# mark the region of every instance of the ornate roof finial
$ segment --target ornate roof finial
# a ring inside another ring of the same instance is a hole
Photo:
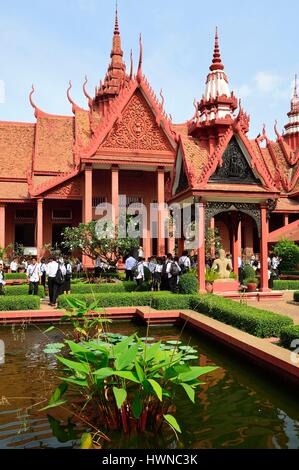
[[[32,107],[36,110],[37,107],[36,106],[32,98],[32,97],[35,92],[35,88],[34,84],[32,84],[32,88],[30,93],[29,96],[29,100]]]
[[[70,103],[73,105],[75,104],[72,98],[71,99],[70,91],[72,88],[72,82],[70,79],[69,84],[69,86],[67,90],[67,97]]]
[[[116,1],[116,5],[115,18],[115,24],[114,35],[119,35],[120,33],[119,29],[118,16],[118,1]]]
[[[131,48],[130,55],[130,65],[131,63],[130,70],[130,78],[132,81],[133,75],[133,53]]]
[[[274,130],[278,139],[281,139],[281,136],[278,131],[277,126],[278,123],[276,119],[275,121]]]
[[[137,79],[139,83],[141,82],[142,78],[142,71],[143,53],[142,36],[141,32],[140,34],[140,52],[139,63],[137,75]]]
[[[86,86],[88,82],[88,78],[89,77],[85,76],[85,81],[83,85],[83,92],[85,96],[88,100],[90,108],[92,105],[92,103],[93,101],[91,97],[88,93],[86,87]]]
[[[220,49],[219,46],[218,27],[216,27],[215,41],[214,52],[213,56],[212,65],[211,64],[210,69],[211,71],[218,70],[224,70],[224,67],[221,61]]]
[[[298,94],[297,81],[297,73],[295,76],[294,94],[293,97],[296,98],[298,98]]]

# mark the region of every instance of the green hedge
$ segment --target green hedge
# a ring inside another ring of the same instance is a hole
[[[69,297],[80,300],[86,301],[88,305],[92,304],[95,300],[99,301],[98,306],[103,308],[114,307],[143,306],[152,306],[152,308],[164,310],[171,310],[179,308],[188,309],[190,296],[176,295],[170,293],[158,292],[159,293],[151,292],[134,292],[130,293],[107,293],[91,295],[72,295],[68,296],[64,295],[60,296],[58,300],[58,308],[67,308],[68,306],[66,298]]]
[[[78,272],[73,272],[72,277],[74,279],[87,279],[93,277],[94,277],[94,271],[89,273],[84,272],[76,273]],[[108,273],[102,273],[101,276],[103,278],[119,278],[119,274],[121,273],[115,272],[110,272],[112,273],[106,272]]]
[[[40,306],[40,297],[36,296],[31,296],[28,295],[24,296],[0,296],[0,311],[10,311],[31,310],[39,310]]]
[[[294,294],[294,301],[299,302],[299,291],[296,291]]]
[[[295,290],[299,289],[299,280],[275,280],[273,284],[273,289],[276,290]]]
[[[71,287],[72,294],[86,294],[115,293],[128,292],[132,292],[136,290],[137,286],[136,282],[125,282],[101,284],[92,284],[76,283],[73,285]]]
[[[201,313],[227,324],[235,327],[252,335],[259,337],[279,337],[282,328],[293,324],[293,320],[291,318],[284,316],[265,310],[260,310],[250,306],[243,305],[231,300],[212,295],[204,295],[202,296],[193,296],[190,300],[190,308]]]
[[[282,328],[292,325],[293,321],[291,318],[271,312],[240,304],[231,300],[212,295],[177,295],[169,293],[161,292],[156,293],[152,292],[134,292],[132,293],[122,293],[87,295],[71,295],[70,297],[80,300],[84,300],[90,305],[95,299],[99,301],[98,306],[103,308],[114,307],[141,306],[150,306],[155,309],[164,310],[190,309],[194,310],[253,335],[259,337],[279,337]],[[67,308],[67,295],[59,296],[58,303],[59,308]]]
[[[28,292],[29,288],[28,284],[24,284],[26,285],[10,286],[6,286],[5,289],[5,295],[8,296],[23,296],[28,295]],[[38,294],[40,298],[44,298],[45,296],[45,291],[43,286],[39,286]]]
[[[190,273],[186,273],[181,276],[178,288],[179,288],[179,292],[183,294],[196,294],[198,291],[198,280],[195,274]]]
[[[26,273],[5,273],[5,280],[22,280],[27,279]]]
[[[299,325],[294,325],[296,326],[290,326],[282,329],[280,333],[280,344],[287,349],[296,349],[291,347],[291,345],[294,340],[298,340],[298,343],[296,347],[298,347],[299,345]]]

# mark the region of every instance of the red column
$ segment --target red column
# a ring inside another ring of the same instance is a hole
[[[267,214],[267,206],[261,206],[261,228],[260,251],[261,274],[261,278],[260,291],[262,292],[266,292],[270,290],[268,286],[268,244],[269,228]]]
[[[197,252],[198,258],[198,268],[199,288],[199,292],[206,293],[205,280],[205,207],[203,203],[197,203],[198,217],[198,240],[199,244]]]
[[[44,202],[43,199],[38,199],[37,202],[37,255],[38,257],[42,257],[43,253],[43,247],[44,243],[43,242],[43,206]]]
[[[289,223],[289,214],[284,214],[283,218],[284,216],[284,226],[287,226]]]
[[[216,218],[212,217],[210,223],[210,227],[212,234],[212,236],[215,236],[215,219]],[[211,243],[211,253],[210,253],[212,258],[215,258],[215,243]]]
[[[163,227],[164,221],[164,215],[165,193],[165,181],[164,168],[158,168],[157,175],[157,188],[158,198],[157,196],[158,204],[158,256],[165,256],[165,239]]]
[[[86,224],[90,223],[93,219],[92,198],[92,182],[93,174],[92,167],[87,166],[85,169],[85,188],[84,192],[83,213],[83,223]],[[82,263],[85,268],[93,268],[93,263],[92,259],[87,256],[83,255]]]
[[[113,210],[113,223],[118,226],[119,220],[119,167],[117,166],[112,166],[111,171],[111,199]]]
[[[5,223],[5,218],[6,206],[3,204],[1,204],[0,207],[0,246],[1,248],[5,248],[5,232],[6,228]]]
[[[238,274],[238,257],[240,256],[241,252],[241,221],[238,221],[236,214],[234,214],[232,220],[233,224],[232,225],[232,245],[233,267],[233,271],[234,271],[237,276]]]

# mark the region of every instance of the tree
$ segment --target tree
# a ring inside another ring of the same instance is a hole
[[[205,248],[206,256],[210,256],[212,247],[214,247],[216,253],[221,249],[223,248],[222,242],[217,228],[214,229],[208,228],[205,241]]]
[[[81,250],[83,254],[88,256],[95,261],[99,257],[104,262],[115,267],[120,259],[139,247],[139,240],[127,237],[128,238],[118,238],[117,229],[113,224],[106,224],[105,229],[106,238],[103,233],[99,233],[96,220],[86,224],[81,224],[77,227],[69,227],[64,230],[62,243],[64,247],[71,251],[77,250]]]
[[[283,239],[275,245],[274,250],[275,255],[281,258],[281,262],[280,267],[281,271],[290,271],[294,270],[299,263],[299,248],[294,242],[287,239]]]

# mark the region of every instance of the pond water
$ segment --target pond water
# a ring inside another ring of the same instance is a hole
[[[186,329],[182,336],[182,342],[197,347],[199,354],[199,365],[217,365],[219,369],[205,378],[206,385],[199,386],[196,405],[190,403],[183,394],[177,398],[176,417],[180,424],[183,432],[178,443],[170,429],[166,429],[161,435],[136,437],[123,436],[117,433],[110,435],[111,441],[106,447],[115,448],[218,448],[222,449],[235,448],[299,448],[299,417],[298,390],[274,378],[270,373],[248,362],[242,357],[196,332]],[[0,366],[0,448],[41,448],[78,447],[79,442],[75,435],[70,439],[62,435],[59,441],[53,434],[53,418],[48,418],[47,413],[39,410],[45,405],[56,383],[55,372],[57,365],[55,358],[46,355],[43,350],[48,342],[61,342],[66,326],[60,327],[62,332],[52,331],[46,337],[43,333],[48,327],[33,326],[27,327],[0,327],[0,338],[5,344],[5,363]],[[180,329],[176,327],[151,327],[150,335],[156,338],[170,340],[177,339],[180,334]],[[145,336],[145,328],[126,322],[114,322],[111,328],[113,332],[128,335],[138,331],[141,336]],[[55,412],[55,420],[66,420],[67,416],[60,410]],[[82,432],[84,425],[76,423],[75,431]]]

